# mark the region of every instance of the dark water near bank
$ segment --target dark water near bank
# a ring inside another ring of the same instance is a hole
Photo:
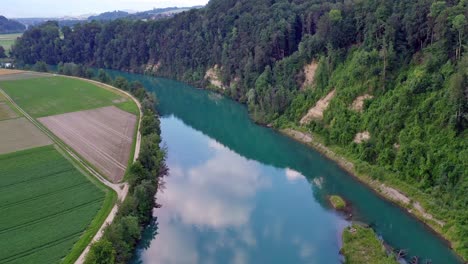
[[[156,197],[162,208],[155,210],[154,215],[157,219],[157,228],[150,226],[138,252],[136,263],[299,263],[340,263],[340,238],[342,229],[349,224],[343,217],[331,210],[326,201],[327,195],[338,194],[352,203],[356,219],[373,225],[378,234],[393,247],[407,249],[410,256],[417,255],[437,263],[459,263],[458,259],[443,242],[420,223],[392,204],[383,200],[344,172],[335,164],[311,149],[271,130],[251,123],[244,107],[218,95],[169,80],[119,73],[133,80],[139,80],[149,89],[156,92],[159,102],[163,139],[168,149],[168,165],[171,173],[165,180],[165,186]]]

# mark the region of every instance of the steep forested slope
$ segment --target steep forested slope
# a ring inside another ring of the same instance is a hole
[[[239,101],[247,104],[253,118],[260,123],[271,123],[279,127],[291,126],[321,135],[326,144],[340,148],[342,154],[356,163],[357,169],[382,180],[394,179],[432,198],[426,205],[433,214],[447,222],[442,229],[445,236],[456,242],[454,246],[464,257],[468,257],[468,153],[468,58],[466,54],[468,5],[466,0],[435,1],[431,0],[404,1],[370,0],[337,1],[327,0],[211,0],[206,8],[185,12],[167,20],[152,22],[118,20],[106,23],[93,22],[75,26],[73,30],[65,27],[61,39],[57,23],[50,23],[28,30],[16,44],[12,52],[19,63],[28,64],[44,61],[49,64],[71,62],[93,66],[168,76],[194,84],[215,89]],[[318,117],[305,122],[299,122],[310,108],[332,91],[330,103]],[[358,140],[355,135],[361,135],[364,139]]]

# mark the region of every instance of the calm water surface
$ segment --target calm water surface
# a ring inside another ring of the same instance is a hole
[[[326,200],[327,195],[337,194],[352,202],[356,219],[373,225],[379,235],[394,247],[408,249],[410,255],[417,255],[437,263],[461,263],[445,244],[421,224],[398,208],[379,198],[371,191],[357,182],[336,165],[313,150],[271,130],[251,123],[244,107],[218,95],[169,80],[128,74],[129,79],[141,81],[149,89],[157,93],[161,117],[162,137],[168,151],[168,165],[171,173],[165,180],[165,186],[157,193],[157,202],[163,206],[153,212],[157,222],[156,226],[149,227],[137,253],[136,263],[178,263],[340,263],[341,232],[349,223],[340,215],[331,210]]]

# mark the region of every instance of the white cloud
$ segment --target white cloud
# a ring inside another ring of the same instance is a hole
[[[291,181],[296,181],[302,179],[304,179],[304,176],[299,172],[289,168],[286,168],[285,170],[285,174],[288,180]]]

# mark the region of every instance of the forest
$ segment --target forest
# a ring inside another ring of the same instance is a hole
[[[12,48],[11,54],[20,66],[68,63],[169,77],[201,87],[213,89],[247,105],[252,118],[257,122],[279,128],[290,127],[317,135],[327,145],[339,149],[339,153],[356,164],[356,169],[374,178],[401,186],[405,191],[427,197],[423,204],[432,214],[446,222],[441,231],[459,254],[468,260],[468,137],[468,58],[466,54],[468,34],[468,0],[435,1],[431,0],[355,0],[345,1],[323,0],[211,0],[205,8],[187,11],[165,20],[145,21],[121,19],[109,22],[89,22],[69,27],[61,27],[53,21],[28,29]],[[308,110],[332,91],[334,96],[320,118],[306,123],[300,122]],[[353,103],[359,96],[365,96],[359,112],[352,108]],[[359,132],[366,132],[370,137],[361,143],[354,138]],[[316,65],[313,82],[305,69],[311,65]]]
[[[7,19],[6,17],[2,16],[0,16],[0,34],[5,34],[18,33],[22,32],[27,28],[22,24],[14,20]]]

